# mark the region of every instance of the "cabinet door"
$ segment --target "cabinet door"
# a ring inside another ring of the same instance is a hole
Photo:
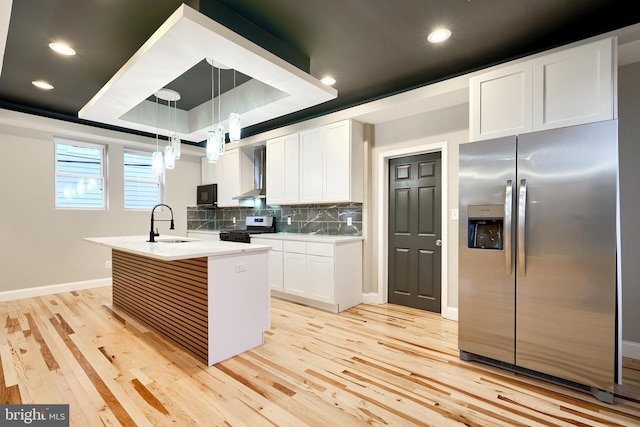
[[[306,261],[307,255],[303,254],[284,252],[283,256],[284,258],[284,292],[294,295],[305,297],[308,296],[307,262]]]
[[[271,289],[279,291],[283,291],[284,287],[283,283],[283,253],[271,250],[269,254],[269,271],[268,275],[269,285]]]
[[[284,138],[277,138],[266,142],[266,190],[267,204],[273,204],[277,205],[284,203],[284,193],[285,177],[284,170],[285,166],[284,157]]]
[[[324,156],[322,127],[300,133],[300,200],[303,202],[323,202],[324,162]]]
[[[611,119],[614,113],[613,68],[613,39],[606,39],[600,41],[550,54],[534,60],[534,103],[533,112],[534,130],[543,130]]]
[[[220,156],[217,163],[218,177],[218,206],[222,207],[239,206],[239,200],[233,200],[233,197],[241,193],[240,182],[240,172],[239,168],[240,162],[240,154],[239,149],[226,150],[224,155]]]
[[[350,197],[351,163],[350,126],[349,120],[323,127],[324,172],[323,201],[336,202],[349,201]]]
[[[532,90],[533,71],[532,61],[526,61],[470,78],[470,136],[472,141],[532,132]]]
[[[218,183],[217,174],[217,168],[215,163],[209,163],[207,157],[201,157],[201,184],[205,185],[206,184]]]
[[[283,204],[292,204],[300,202],[300,170],[299,166],[300,162],[299,138],[299,134],[295,133],[284,137],[282,142],[283,146],[282,152],[283,158],[283,163],[281,171],[283,171],[282,196],[282,200]]]
[[[268,281],[270,288],[279,291],[283,291],[283,256],[282,249],[283,245],[281,240],[265,239],[256,237],[251,237],[251,243],[253,244],[266,245],[272,248],[269,252],[269,266]]]
[[[331,257],[327,257],[311,255],[307,255],[308,289],[308,297],[320,301],[333,304],[335,300],[334,259]]]

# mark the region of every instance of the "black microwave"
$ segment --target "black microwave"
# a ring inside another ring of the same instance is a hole
[[[197,206],[206,207],[217,207],[217,184],[208,184],[206,185],[199,185],[197,188]]]

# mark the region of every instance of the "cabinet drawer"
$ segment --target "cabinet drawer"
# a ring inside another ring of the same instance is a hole
[[[306,254],[307,250],[307,244],[306,242],[294,241],[284,241],[284,251],[286,252],[297,253]]]
[[[255,244],[266,245],[271,246],[272,250],[281,252],[283,249],[283,242],[280,240],[265,239],[252,237],[250,243]]]
[[[307,242],[307,254],[312,255],[324,256],[329,257],[334,257],[334,245],[327,243]]]

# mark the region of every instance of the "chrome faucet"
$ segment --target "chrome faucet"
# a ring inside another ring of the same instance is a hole
[[[155,237],[160,235],[157,229],[154,232],[154,212],[157,207],[162,206],[166,207],[170,210],[171,214],[171,220],[156,220],[159,221],[170,221],[170,225],[169,230],[175,230],[174,223],[173,212],[171,207],[165,204],[156,204],[152,210],[151,215],[151,224],[148,242],[155,242]]]

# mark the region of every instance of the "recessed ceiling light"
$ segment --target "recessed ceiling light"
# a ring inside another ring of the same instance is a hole
[[[434,31],[430,33],[428,37],[428,41],[432,43],[439,43],[444,41],[448,39],[451,35],[451,31],[445,28],[441,28]]]
[[[323,78],[322,77],[321,82],[324,84],[328,86],[331,86],[335,84],[336,82],[336,81],[333,77],[327,76]]]
[[[64,43],[57,42],[49,43],[49,47],[56,52],[63,55],[70,56],[75,55],[76,51],[68,45]]]
[[[32,81],[32,84],[37,87],[44,90],[50,90],[54,88],[55,87],[45,81],[39,80],[35,81]]]

